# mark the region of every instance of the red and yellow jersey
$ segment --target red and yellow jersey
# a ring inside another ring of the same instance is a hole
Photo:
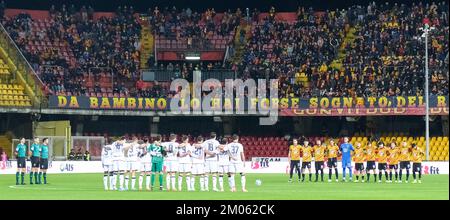
[[[389,149],[389,164],[394,165],[399,163],[400,150],[397,148],[391,149],[393,148]]]
[[[377,158],[379,163],[387,163],[388,155],[387,156],[388,152],[388,149],[384,147],[383,148],[379,148],[377,154]]]
[[[301,146],[299,145],[291,145],[289,149],[290,157],[291,160],[300,160],[300,158]]]
[[[304,162],[311,162],[312,158],[313,150],[313,148],[308,146],[309,147],[306,147],[302,146],[302,151],[303,157],[302,155],[303,161]]]
[[[340,148],[336,145],[328,145],[327,148],[327,157],[330,158],[337,158],[339,149]]]
[[[412,149],[412,156],[411,154],[412,158],[411,159],[413,163],[420,163],[422,162],[422,158],[424,154],[423,150],[421,148],[417,147],[416,147]]]
[[[314,148],[314,155],[315,161],[324,161],[325,154],[326,148],[327,147],[322,145],[320,146],[315,145]]]
[[[354,152],[353,153],[353,159],[355,163],[362,163],[366,161],[366,155],[365,148],[364,150],[361,146],[360,148],[355,148]]]
[[[402,161],[410,161],[411,159],[411,148],[407,147],[401,147],[399,151],[399,160]]]
[[[376,151],[375,147],[371,147],[367,146],[365,150],[366,150],[366,160],[369,161],[375,161],[376,159]]]

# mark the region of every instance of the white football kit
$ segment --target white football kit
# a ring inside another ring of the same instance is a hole
[[[117,142],[115,142],[111,144],[113,159],[113,171],[127,170],[126,169],[126,163],[124,159],[124,145]]]
[[[144,148],[141,148],[140,151],[140,155],[144,155],[140,157],[140,172],[151,172],[152,163],[151,162],[151,157],[150,152],[147,152],[147,150],[148,146]],[[145,156],[144,154],[145,152]]]
[[[229,172],[232,173],[240,173],[244,172],[244,163],[241,158],[241,153],[243,153],[244,152],[242,144],[233,142],[233,143],[228,144],[227,147],[228,151],[230,152],[232,157],[230,161]]]
[[[204,174],[205,155],[205,150],[204,145],[200,145],[200,147],[197,147],[193,146],[192,149],[191,158],[192,156],[192,174],[198,175],[199,174]]]
[[[218,160],[217,155],[206,155],[205,160],[205,172],[208,173],[214,173],[218,172]],[[208,139],[210,140],[206,140],[203,144],[205,149],[206,149],[211,152],[214,152],[220,144],[217,140],[213,139]]]
[[[166,168],[166,172],[178,172],[178,158],[177,156],[178,152],[178,148],[179,144],[176,142],[164,142],[160,145],[162,145],[167,153],[164,163]]]
[[[222,152],[218,151],[217,153],[218,159],[218,172],[222,174],[225,174],[229,172],[230,160],[230,152],[225,148]]]
[[[112,150],[111,145],[105,145],[102,149],[101,158],[104,171],[105,172],[109,172],[113,171]]]
[[[191,172],[192,164],[191,157],[188,155],[187,155],[183,157],[178,156],[178,171],[181,173],[186,173]],[[192,146],[189,144],[186,145],[178,148],[178,153],[181,154],[187,153],[192,151]]]
[[[126,170],[130,171],[134,171],[138,170],[139,166],[138,157],[139,149],[139,145],[137,144],[132,144],[132,146],[128,149],[127,154],[127,168]]]

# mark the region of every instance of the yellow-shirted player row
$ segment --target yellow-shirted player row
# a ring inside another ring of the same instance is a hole
[[[407,142],[402,142],[401,146],[397,146],[393,142],[389,147],[385,147],[383,143],[379,142],[378,146],[373,146],[370,141],[364,148],[360,143],[356,143],[356,148],[352,155],[355,166],[355,170],[361,174],[367,172],[369,181],[371,170],[376,182],[376,176],[375,171],[377,168],[379,172],[378,176],[381,181],[381,171],[385,172],[386,182],[392,182],[392,171],[395,171],[395,181],[401,182],[402,178],[402,171],[406,169],[407,175],[407,182],[409,177],[409,171],[412,161],[413,175],[415,180],[415,172],[419,173],[419,183],[421,178],[421,169],[422,157],[424,154],[423,150],[414,144],[408,146]],[[329,144],[322,144],[319,140],[313,147],[309,146],[307,140],[303,145],[299,145],[296,138],[289,148],[290,174],[290,182],[292,178],[294,168],[296,169],[300,180],[300,172],[303,172],[305,168],[311,169],[311,162],[314,157],[316,173],[324,168],[324,160],[328,158],[327,164],[329,168],[329,181],[331,181],[332,169],[337,167],[337,159],[339,155],[339,147],[331,140]],[[302,159],[301,170],[299,169],[300,165],[300,159]],[[400,176],[398,176],[397,170],[400,170]],[[335,171],[337,181],[337,168]],[[363,166],[365,162],[366,167]],[[389,178],[387,171],[389,171]]]

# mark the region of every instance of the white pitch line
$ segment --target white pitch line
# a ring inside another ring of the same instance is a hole
[[[45,189],[43,190],[48,189],[64,189],[62,188],[49,187],[41,188],[32,188],[21,185],[10,185],[9,188],[18,189],[36,189],[40,190]]]

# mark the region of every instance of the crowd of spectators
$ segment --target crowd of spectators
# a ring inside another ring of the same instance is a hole
[[[285,21],[276,20],[274,12],[269,13],[268,17],[254,27],[252,31],[252,36],[246,46],[243,63],[239,66],[242,72],[242,78],[279,78],[281,82],[281,96],[287,95],[293,88],[291,83],[288,79],[294,77],[297,72],[303,69],[313,70],[313,67],[321,64],[329,65],[337,54],[337,47],[340,43],[347,20],[344,13],[326,12],[319,16],[314,16],[314,11],[310,9],[299,8],[297,14],[298,18],[297,22],[289,23]],[[296,89],[297,96],[308,91]]]
[[[116,15],[111,17],[103,17],[94,21],[94,10],[90,7],[82,6],[78,12],[72,4],[68,9],[64,4],[58,11],[53,5],[49,10],[50,18],[50,27],[37,29],[33,29],[33,21],[30,15],[24,13],[11,18],[4,19],[3,24],[32,66],[41,77],[52,93],[65,92],[71,92],[78,95],[84,95],[87,88],[83,88],[85,78],[82,76],[91,75],[96,78],[101,74],[107,74],[107,78],[113,76],[120,81],[133,81],[139,78],[139,69],[140,25],[129,9],[124,8],[117,11]],[[48,48],[44,51],[38,51],[26,46],[31,42],[37,41],[52,42],[57,41],[67,45],[75,60],[73,64],[58,52],[58,48]],[[119,87],[113,90],[121,90]]]
[[[170,8],[166,7],[160,10],[158,7],[153,8],[148,11],[150,23],[154,33],[167,39],[173,39],[179,42],[183,42],[187,43],[188,47],[197,47],[206,48],[212,46],[210,41],[214,35],[219,35],[223,37],[228,36],[240,23],[243,14],[239,8],[234,13],[230,10],[223,12],[220,17],[216,17],[217,14],[213,8],[208,8],[204,13],[200,12],[194,11],[189,8],[179,10],[175,7]]]
[[[329,68],[329,63],[323,63],[311,68],[306,61],[299,65],[299,69],[294,77],[290,76],[290,80],[283,84],[282,96],[298,96],[302,97],[319,96],[368,96],[423,95],[424,75],[424,62],[425,48],[421,29],[425,23],[436,28],[430,35],[429,45],[430,93],[439,95],[448,94],[448,3],[443,2],[439,3],[425,4],[420,3],[410,5],[386,3],[381,5],[371,4],[366,7],[355,6],[352,13],[347,13],[347,19],[356,26],[355,39],[354,44],[347,44],[344,51],[345,56],[342,61],[343,71]]]
[[[380,5],[372,4],[368,6],[365,12],[358,21],[359,28],[355,34],[356,38],[354,45],[349,45],[345,48],[346,54],[344,62],[347,66],[344,73],[347,77],[344,87],[358,96],[384,96],[407,95],[423,95],[425,45],[421,36],[423,32],[419,29],[426,24],[435,27],[435,31],[431,32],[429,39],[429,45],[430,91],[434,94],[448,94],[448,33],[449,29],[448,16],[448,4],[444,2],[427,4],[418,3],[410,5],[386,3]]]
[[[424,42],[420,28],[427,24],[435,27],[429,38],[430,91],[436,95],[448,94],[448,28],[448,2],[430,3],[395,4],[387,2],[382,4],[372,3],[368,5],[318,12],[310,8],[298,7],[296,20],[289,22],[277,19],[275,7],[270,9],[267,17],[259,20],[259,10],[227,11],[218,15],[212,7],[202,13],[189,9],[166,8],[162,9],[156,7],[148,10],[149,21],[155,34],[180,41],[191,41],[195,38],[207,40],[213,35],[227,35],[239,25],[243,19],[252,20],[251,34],[241,33],[241,43],[245,43],[242,62],[230,63],[231,59],[224,62],[198,63],[156,63],[155,69],[176,73],[176,78],[192,78],[192,70],[232,69],[241,79],[256,78],[279,78],[280,97],[345,96],[372,96],[423,95],[424,73]],[[114,76],[119,79],[110,84],[112,92],[141,97],[165,97],[175,95],[169,92],[167,84],[155,82],[151,88],[142,88],[139,73],[139,35],[141,27],[137,18],[133,17],[134,9],[130,7],[118,8],[114,17],[104,17],[94,20],[94,10],[90,7],[83,7],[77,11],[73,6],[63,7],[57,11],[54,6],[50,10],[50,27],[37,31],[33,29],[33,21],[29,15],[21,14],[13,18],[4,19],[3,23],[7,30],[51,91],[58,93],[70,92],[76,95],[104,92],[99,82],[106,76]],[[42,51],[30,50],[27,42],[40,40],[61,42],[72,51],[75,62],[71,62],[71,58],[61,57],[57,48]],[[85,80],[87,75],[92,76],[95,82],[92,88],[87,88]],[[344,40],[353,28],[354,40]]]

